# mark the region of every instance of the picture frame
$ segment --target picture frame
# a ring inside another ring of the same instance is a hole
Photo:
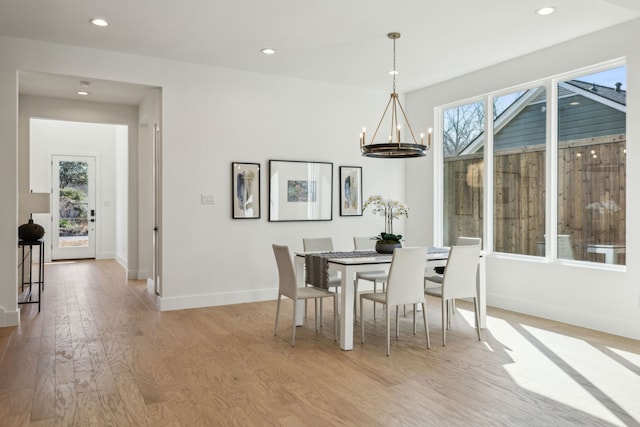
[[[252,163],[232,162],[232,219],[257,219],[261,217],[260,206],[260,192],[261,188],[260,183],[260,163]]]
[[[333,163],[327,162],[293,161],[281,160],[269,160],[269,222],[288,221],[332,221],[333,184]]]
[[[340,210],[340,216],[363,216],[362,184],[362,167],[354,166],[339,166]]]

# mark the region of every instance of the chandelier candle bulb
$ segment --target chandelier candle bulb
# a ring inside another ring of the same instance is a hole
[[[397,142],[400,143],[401,141],[401,127],[399,124],[397,127]]]
[[[424,138],[425,134],[423,133],[421,133],[420,136],[420,144],[424,145]]]
[[[428,142],[427,147],[430,147],[431,143],[431,135],[433,131],[432,127],[431,129],[430,127],[428,130]]]

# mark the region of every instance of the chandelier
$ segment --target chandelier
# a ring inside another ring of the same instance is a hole
[[[393,40],[393,70],[389,73],[393,75],[393,91],[371,140],[367,145],[366,140],[366,129],[363,128],[360,138],[360,148],[363,156],[379,158],[402,158],[421,157],[426,155],[426,151],[430,149],[431,143],[431,135],[432,129],[428,129],[427,142],[425,146],[425,134],[421,132],[419,144],[416,138],[407,118],[396,91],[396,76],[398,73],[396,67],[396,40],[400,38],[401,34],[396,32],[387,33],[388,38]],[[391,125],[387,142],[376,143],[375,139],[388,112],[390,112]],[[402,126],[398,121],[398,112],[399,110],[406,126],[407,131],[403,133]],[[411,141],[403,143],[401,138],[402,133],[410,135]]]

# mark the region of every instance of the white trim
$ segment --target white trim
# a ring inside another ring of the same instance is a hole
[[[12,311],[8,311],[3,307],[0,306],[0,327],[4,327],[17,326],[20,324],[20,311],[18,310]]]
[[[179,297],[158,297],[160,307],[160,311],[166,311],[195,308],[217,306],[244,303],[274,300],[277,298],[277,288],[270,288],[268,289],[261,289],[249,291],[194,295]]]
[[[433,188],[434,194],[433,219],[433,241],[435,246],[443,246],[444,234],[444,202],[443,197],[444,191],[443,187],[444,183],[444,147],[442,141],[443,125],[443,114],[444,108],[440,107],[434,108],[433,157],[433,180],[434,184]]]
[[[583,311],[574,310],[559,306],[538,303],[529,299],[512,298],[493,294],[487,295],[487,304],[493,307],[566,323],[621,336],[637,339],[637,324],[627,321],[627,319],[600,315],[589,310]]]

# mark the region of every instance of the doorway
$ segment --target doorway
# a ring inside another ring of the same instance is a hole
[[[92,156],[69,156],[53,155],[52,162],[52,260],[96,258],[96,192],[95,173],[96,158]]]

